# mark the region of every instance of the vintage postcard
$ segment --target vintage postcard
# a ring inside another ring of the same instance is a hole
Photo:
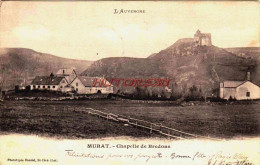
[[[146,1],[9,1],[2,1],[0,11],[0,165],[150,165],[260,165],[260,22],[260,3],[256,1],[223,1],[219,2],[203,1]]]

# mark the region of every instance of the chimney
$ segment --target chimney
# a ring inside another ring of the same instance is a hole
[[[248,70],[247,75],[247,81],[250,81],[250,72]]]

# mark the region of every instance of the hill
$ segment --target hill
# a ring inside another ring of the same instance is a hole
[[[215,46],[203,46],[197,47],[194,43],[192,38],[188,39],[181,39],[179,40],[171,46],[161,51],[157,54],[147,58],[151,59],[155,59],[159,61],[163,64],[164,68],[169,76],[174,77],[177,83],[186,84],[189,86],[195,84],[199,86],[203,86],[208,85],[212,86],[213,84],[218,85],[218,81],[229,80],[244,80],[247,69],[253,72],[255,71],[257,65],[255,60],[238,56],[223,49]],[[252,74],[252,78],[255,79],[255,74]]]
[[[31,49],[19,48],[0,48],[0,67],[1,65],[0,72],[1,82],[5,81],[3,88],[12,88],[16,85],[21,84],[28,84],[32,78],[36,76],[43,75],[49,75],[51,72],[56,73],[59,68],[71,68],[71,67],[75,68],[78,73],[80,73],[88,67],[93,62],[84,60],[79,60],[63,58],[48,54],[37,52]]]
[[[218,88],[220,81],[227,80],[244,80],[248,69],[252,72],[252,80],[259,84],[260,82],[256,77],[257,72],[256,72],[258,65],[255,59],[242,57],[221,48],[214,46],[196,46],[192,37],[179,40],[169,47],[144,59],[132,58],[109,58],[100,60],[93,63],[83,74],[92,75],[90,76],[103,75],[107,77],[113,76],[117,78],[125,77],[129,78],[142,77],[169,77],[172,81],[171,85],[175,83],[182,88],[188,88],[194,85],[203,90],[212,92],[212,90]]]
[[[117,78],[132,78],[153,77],[158,77],[167,76],[164,71],[161,70],[161,67],[159,62],[155,60],[151,59],[141,58],[118,57],[117,57],[114,57],[110,58],[106,58],[99,60],[95,62],[91,65],[91,68],[89,68],[82,73],[82,75],[93,76],[103,76]]]
[[[0,48],[0,72],[1,82],[5,82],[3,88],[12,88],[16,85],[21,84],[27,84],[37,75],[48,75],[52,72],[56,73],[59,68],[65,68],[72,67],[76,69],[76,71],[82,75],[93,76],[104,76],[107,78],[158,78],[167,77],[171,79],[170,88],[173,88],[173,85],[177,85],[184,92],[194,85],[203,91],[211,93],[215,89],[217,89],[220,81],[227,80],[244,80],[247,70],[251,71],[251,80],[256,84],[260,85],[260,71],[260,63],[259,56],[260,48],[227,48],[225,49],[214,46],[196,46],[192,38],[185,38],[177,41],[169,47],[157,53],[153,54],[147,58],[137,58],[121,57],[105,58],[94,62],[82,60],[67,59],[48,54],[37,52],[31,49],[17,48]],[[136,90],[132,87],[124,88],[120,86],[115,90],[128,91]]]
[[[259,77],[260,73],[260,47],[238,47],[234,48],[228,48],[224,49],[235,54],[242,57],[249,58],[253,59],[257,61],[257,65],[254,71],[255,76],[253,80],[260,85],[260,75]],[[256,76],[257,75],[259,76]]]
[[[227,49],[227,51],[235,54],[242,57],[249,58],[258,59],[256,60],[260,61],[260,47],[237,47],[233,48],[225,48],[226,51]]]
[[[168,77],[166,73],[163,69],[161,65],[161,63],[156,60],[144,58],[139,58],[119,57],[115,57],[111,58],[107,58],[99,60],[93,63],[89,68],[84,71],[81,75],[94,76],[103,76],[109,80],[112,78],[117,78],[131,79],[138,78],[142,79],[149,78],[153,78]],[[119,87],[114,87],[114,91],[118,91],[119,90],[125,92],[131,93],[136,89],[133,87],[123,87],[119,85]]]

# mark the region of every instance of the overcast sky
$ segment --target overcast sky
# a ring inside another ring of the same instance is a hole
[[[117,2],[113,1],[107,2],[25,2],[18,1],[14,2],[2,2],[0,21],[0,47],[17,47],[30,48],[40,52],[47,53],[63,57],[69,58],[91,60],[96,60],[107,57],[119,57],[123,56],[132,57],[146,57],[163,49],[171,45],[180,38],[192,38],[197,28],[204,32],[211,33],[213,44],[220,47],[235,47],[260,46],[260,2],[170,2],[166,1],[162,2]],[[114,14],[114,9],[146,10],[144,14]]]

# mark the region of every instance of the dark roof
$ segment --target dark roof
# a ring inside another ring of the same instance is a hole
[[[57,75],[66,75],[67,76],[73,73],[74,71],[76,73],[74,69],[70,68],[65,68],[63,69],[59,69],[56,74]]]
[[[59,85],[61,81],[64,77],[58,77],[42,76],[36,76],[35,78],[31,83],[31,85]]]

